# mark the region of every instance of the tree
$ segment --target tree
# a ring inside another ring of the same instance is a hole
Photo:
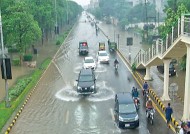
[[[40,38],[41,36],[41,31],[38,25],[37,21],[35,21],[32,15],[28,12],[28,8],[25,2],[15,2],[14,6],[8,7],[6,10],[6,16],[4,16],[4,21],[3,26],[5,31],[6,31],[4,35],[6,44],[10,44],[11,45],[16,44],[17,50],[19,50],[19,51],[21,55],[19,56],[22,56],[23,53],[26,53],[27,48],[34,42]],[[21,58],[23,57],[19,57]]]

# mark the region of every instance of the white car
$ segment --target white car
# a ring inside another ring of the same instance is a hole
[[[86,68],[96,69],[96,63],[94,59],[92,58],[94,57],[89,56],[91,57],[85,57],[84,60],[83,64],[83,68],[88,69]]]
[[[98,51],[97,58],[98,62],[101,63],[108,63],[109,65],[109,54],[105,51]]]

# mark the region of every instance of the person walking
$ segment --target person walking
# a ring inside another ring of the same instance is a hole
[[[171,107],[169,102],[168,105],[165,110],[165,115],[167,123],[168,129],[170,127],[169,124],[171,120],[171,116],[173,113],[173,109]]]

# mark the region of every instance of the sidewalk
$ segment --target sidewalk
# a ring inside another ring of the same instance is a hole
[[[49,58],[53,58],[54,55],[60,46],[59,45],[55,45],[55,43],[51,41],[47,41],[49,42],[44,42],[43,46],[42,44],[35,45],[35,48],[39,49],[38,50],[38,54],[36,55],[34,55],[33,60],[36,60],[37,66],[35,67],[39,67],[44,60],[49,57]],[[11,66],[12,74],[12,79],[10,80],[8,80],[8,86],[9,88],[16,83],[17,79],[21,77],[31,73],[35,68],[31,68],[24,65],[20,66]],[[5,95],[5,81],[4,79],[0,79],[0,101],[2,101],[4,99]]]
[[[125,59],[129,62],[130,66],[133,62],[133,58],[134,59],[137,53],[140,49],[144,49],[145,50],[151,46],[143,45],[141,43],[141,37],[138,36],[138,34],[131,33],[131,34],[124,31],[119,30],[116,26],[111,25],[107,25],[103,23],[101,23],[98,25],[100,29],[101,29],[105,36],[107,36],[111,41],[116,40],[114,41],[118,43],[118,40],[114,39],[117,37],[117,34],[115,36],[115,32],[120,34],[119,43],[119,51]],[[162,104],[166,107],[168,102],[170,102],[174,112],[173,114],[174,120],[172,121],[176,126],[176,120],[179,124],[182,117],[183,113],[184,88],[185,84],[184,82],[185,80],[185,72],[179,70],[179,68],[176,68],[178,73],[176,76],[172,77],[170,77],[169,81],[169,85],[172,83],[176,83],[178,86],[178,90],[177,95],[173,97],[170,93],[169,93],[171,100],[172,101],[165,101],[160,104]],[[156,66],[150,68],[152,79],[154,80],[148,82],[151,88],[155,94],[157,100],[160,102],[160,97],[162,96],[163,92],[163,81],[164,79],[163,74],[160,74],[157,69]],[[133,46],[131,46],[131,63],[129,60],[129,48],[130,47],[126,46],[126,38],[128,37],[133,37]],[[137,71],[142,82],[145,75],[145,71]]]

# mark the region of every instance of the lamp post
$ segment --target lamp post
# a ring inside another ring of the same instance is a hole
[[[57,4],[56,0],[54,0],[55,10],[55,33],[56,35],[59,34],[59,31],[57,19]]]
[[[4,50],[3,37],[2,25],[1,12],[1,8],[0,11],[0,26],[1,40],[1,44],[2,56],[3,60],[2,58],[4,74],[1,75],[4,75],[5,83],[5,88],[6,94],[5,101],[5,105],[7,108],[10,107],[9,99],[8,92],[8,88],[7,75],[6,76],[7,72],[6,73],[7,69],[6,71],[5,58],[5,54]]]
[[[68,11],[68,0],[66,0],[67,13],[67,24],[69,24]]]

